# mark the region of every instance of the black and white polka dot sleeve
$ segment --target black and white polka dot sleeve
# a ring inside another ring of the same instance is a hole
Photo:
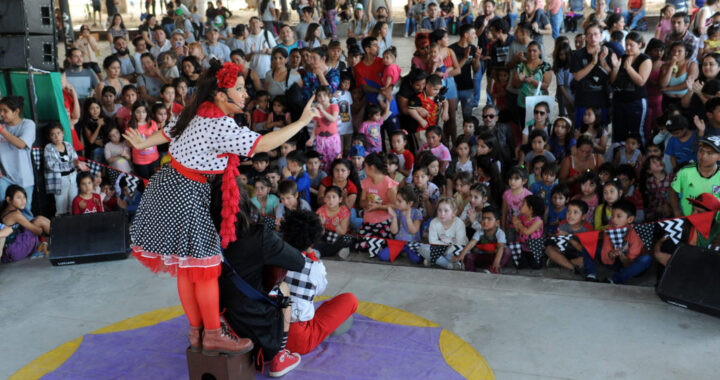
[[[210,126],[211,130],[207,132],[213,136],[217,136],[216,142],[219,153],[230,153],[245,157],[253,157],[255,147],[262,136],[246,127],[239,127],[233,119],[227,117],[221,119],[221,121]],[[216,128],[218,130],[212,130]]]
[[[174,127],[176,123],[177,118],[173,118],[173,120],[169,121],[163,129],[161,130],[166,139],[170,142],[174,140],[171,136],[170,132]]]

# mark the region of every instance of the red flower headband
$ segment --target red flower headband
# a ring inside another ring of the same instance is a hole
[[[242,67],[231,62],[226,62],[221,69],[217,72],[216,76],[219,88],[230,88],[235,86],[238,76],[242,69]]]

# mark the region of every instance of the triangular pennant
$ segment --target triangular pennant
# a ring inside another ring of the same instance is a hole
[[[627,233],[627,227],[623,227],[621,228],[608,229],[604,232],[608,235],[610,241],[614,248],[620,248],[624,245],[625,237]]]
[[[528,244],[530,249],[536,262],[540,262],[543,255],[545,246],[543,238],[536,238],[534,239],[529,239]]]
[[[446,252],[448,252],[455,256],[459,256],[462,252],[465,246],[457,244],[454,244],[449,246]]]
[[[447,246],[439,245],[429,245],[430,255],[430,263],[435,264],[438,258],[444,255],[447,249]]]
[[[599,231],[590,231],[581,233],[574,234],[580,241],[583,246],[587,251],[590,256],[594,259],[596,253]]]
[[[570,235],[562,235],[551,237],[551,240],[553,240],[556,246],[561,252],[565,252],[567,245],[569,241],[572,236],[572,234],[568,234]]]
[[[516,242],[512,243],[508,243],[507,246],[510,248],[513,260],[517,268],[518,266],[519,268],[521,253],[521,244]]]
[[[684,219],[680,218],[675,218],[673,219],[663,220],[658,222],[661,230],[664,232],[664,235],[671,239],[674,244],[679,244],[682,236],[683,229]]]
[[[694,214],[687,216],[687,219],[694,225],[698,232],[702,234],[704,237],[708,237],[709,235],[713,218],[714,218],[715,212],[704,212],[706,213]]]
[[[386,241],[389,251],[389,257],[391,262],[395,262],[394,261],[400,253],[405,245],[405,241],[391,239],[387,239]]]
[[[654,231],[655,225],[654,223],[644,223],[642,224],[633,225],[633,228],[639,236],[646,247],[648,251],[651,251],[653,246]]]
[[[372,258],[376,256],[377,256],[380,251],[383,247],[384,239],[378,238],[366,238],[366,241],[368,245],[368,251],[371,259]]]

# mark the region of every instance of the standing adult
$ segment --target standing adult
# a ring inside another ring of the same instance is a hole
[[[115,37],[113,44],[116,52],[115,55],[120,63],[120,76],[126,80],[134,82],[136,77],[136,69],[134,60],[131,56],[128,48],[126,39],[123,37]]]
[[[146,53],[142,55],[141,60],[144,73],[139,76],[138,77],[137,85],[140,98],[141,98],[152,104],[160,100],[160,94],[162,86],[168,83],[167,79],[162,74],[155,58],[151,53]]]
[[[217,26],[212,25],[208,27],[206,34],[206,42],[202,46],[204,54],[205,54],[211,58],[215,58],[223,62],[230,62],[230,50],[226,45],[219,42],[219,30]]]
[[[705,3],[696,13],[691,26],[690,29],[695,35],[699,36],[703,36],[707,34],[707,30],[710,23],[709,21],[716,12],[720,10],[720,1],[716,0],[706,0]]]
[[[378,97],[382,84],[381,80],[383,71],[385,66],[382,58],[378,57],[378,53],[379,49],[377,40],[372,37],[367,37],[362,40],[362,46],[365,54],[362,60],[354,67],[354,71],[356,86],[361,87],[365,93],[365,98],[369,104],[379,104]],[[399,127],[397,103],[394,98],[384,100],[390,102],[389,106],[391,115],[387,118],[383,124],[383,131],[389,135],[393,131]]]
[[[105,0],[106,11],[108,16],[107,18],[109,19],[114,15],[119,13],[117,7],[118,3],[119,5],[119,0]]]
[[[532,96],[539,91],[541,94],[548,94],[547,90],[552,79],[552,73],[550,64],[542,60],[541,46],[535,41],[531,41],[527,48],[527,60],[518,64],[516,75],[513,78],[512,86],[520,90],[517,99],[517,104],[520,109],[526,109],[526,97]],[[520,125],[525,126],[525,114],[517,115],[522,122]]]
[[[458,29],[458,33],[460,37],[459,41],[449,46],[458,58],[461,71],[455,78],[459,102],[461,103],[463,119],[469,118],[472,114],[472,110],[477,104],[474,100],[474,77],[483,74],[480,72],[481,66],[481,54],[473,44],[476,38],[474,27],[469,24],[463,24]]]
[[[102,89],[106,86],[114,87],[117,94],[122,93],[122,88],[130,83],[121,77],[121,61],[114,55],[110,55],[103,60],[103,67],[106,72],[106,78],[98,84],[95,90],[95,94],[100,95],[102,94]]]
[[[263,31],[262,21],[258,17],[254,16],[250,18],[249,27],[249,33],[246,39],[246,45],[250,48],[248,60],[252,69],[257,72],[260,78],[264,78],[271,66],[271,55],[272,50],[276,45],[275,38],[267,31]]]
[[[303,79],[299,73],[293,69],[291,69],[287,66],[288,52],[283,47],[274,47],[272,54],[271,70],[267,72],[264,83],[265,90],[267,91],[272,98],[285,94],[289,88],[291,86],[296,83],[301,87],[303,86]]]
[[[560,28],[563,22],[563,0],[549,0],[547,3],[547,10],[550,21],[551,26],[552,38],[557,39],[560,34]]]
[[[192,351],[202,350],[207,354],[227,353],[234,354],[247,352],[253,347],[249,339],[239,339],[220,325],[218,278],[221,272],[222,249],[237,239],[235,218],[222,218],[218,235],[209,208],[211,187],[208,176],[224,173],[222,180],[226,195],[223,199],[223,212],[233,216],[237,214],[239,193],[236,180],[239,156],[250,157],[257,152],[266,152],[276,148],[299,132],[317,114],[309,102],[299,120],[281,129],[262,136],[236,124],[231,115],[242,113],[247,95],[244,89],[244,80],[237,65],[212,60],[210,69],[204,74],[193,102],[185,108],[176,122],[144,139],[136,130],[127,130],[125,139],[138,150],[169,142],[172,161],[151,178],[139,206],[130,230],[134,256],[155,272],[168,272],[177,277],[180,300],[190,324],[189,339]],[[184,223],[173,223],[180,220]]]
[[[682,41],[690,52],[689,61],[695,61],[698,51],[701,46],[701,42],[699,38],[694,35],[689,29],[690,23],[690,16],[685,12],[679,12],[679,11],[671,16],[671,22],[672,32],[668,34],[665,40],[666,47],[669,47],[674,41]],[[666,49],[666,58],[669,58],[670,49]]]
[[[279,40],[276,46],[285,49],[288,54],[295,49],[304,47],[304,41],[296,39],[293,29],[290,25],[285,24],[280,27],[278,35],[279,35]]]
[[[162,27],[158,26],[153,30],[153,33],[155,44],[151,47],[150,51],[155,57],[159,57],[161,53],[172,50],[172,46],[170,42],[167,38],[167,36],[165,31]]]
[[[643,37],[637,32],[632,31],[626,36],[625,55],[619,59],[614,53],[611,57],[612,67],[610,78],[614,90],[612,104],[613,109],[612,122],[612,138],[614,142],[624,142],[627,135],[638,134],[644,138],[644,126],[647,113],[647,91],[646,86],[652,67],[652,62],[649,56],[640,52],[644,45]]]
[[[443,131],[448,144],[454,143],[457,133],[456,116],[458,96],[455,76],[461,73],[461,66],[453,50],[449,48],[449,39],[447,30],[438,29],[432,32],[430,37],[431,43],[436,42],[440,48],[440,56],[446,69],[445,74],[444,85],[447,89],[445,96],[448,101],[448,113],[450,116],[449,120],[443,124]],[[461,62],[464,65],[466,61]]]
[[[524,22],[530,24],[531,36],[532,40],[536,42],[540,45],[542,51],[544,51],[543,35],[548,35],[552,34],[552,28],[548,17],[542,9],[538,9],[536,0],[524,0],[523,5],[524,12],[520,13],[520,23]]]
[[[420,103],[417,99],[424,89],[426,84],[427,74],[422,70],[418,68],[414,68],[410,72],[402,81],[400,88],[395,97],[399,108],[399,118],[400,124],[404,130],[408,132],[409,140],[409,149],[414,152],[418,150],[419,147],[413,136],[418,126],[417,120],[410,116],[410,111],[409,104],[414,103]],[[428,111],[422,108],[417,108],[416,110],[420,116],[424,118],[428,116]]]
[[[340,72],[336,69],[330,68],[326,65],[327,57],[327,50],[322,47],[318,47],[311,50],[309,58],[309,66],[305,67],[305,72],[302,76],[303,84],[303,97],[305,101],[311,98],[317,88],[321,86],[328,86],[332,96],[339,87],[340,83]]]
[[[364,8],[363,4],[359,3],[355,6],[353,17],[348,26],[348,38],[354,38],[359,41],[365,38],[368,34],[370,30],[371,25],[370,21],[369,16],[365,14]]]
[[[138,27],[138,31],[140,31],[142,37],[146,44],[146,48],[152,48],[155,44],[153,37],[154,30],[157,26],[157,19],[155,15],[148,15],[143,23]]]
[[[675,41],[670,44],[668,48],[670,56],[661,69],[659,83],[663,92],[662,106],[664,110],[671,104],[681,105],[682,99],[688,91],[688,87],[687,83],[693,83],[698,74],[697,62],[690,58],[691,54],[690,47],[681,41]]]
[[[29,221],[33,219],[31,210],[34,185],[34,175],[31,157],[31,150],[36,138],[36,126],[33,120],[22,118],[24,103],[23,97],[15,96],[6,96],[0,100],[0,118],[4,121],[0,126],[0,193],[4,196],[8,187],[12,185],[21,186],[25,191],[27,199],[26,207],[22,211]]]
[[[608,85],[610,66],[607,61],[608,53],[608,48],[601,45],[601,27],[597,24],[590,24],[585,29],[586,46],[574,52],[571,61],[571,71],[576,84],[574,125],[581,125],[586,108],[601,108],[603,115],[603,119],[607,121],[607,114],[609,89]]]
[[[92,26],[94,27],[97,26],[97,22],[98,20],[101,25],[102,23],[101,2],[100,0],[92,0],[92,7],[93,11],[92,12],[93,22]]]

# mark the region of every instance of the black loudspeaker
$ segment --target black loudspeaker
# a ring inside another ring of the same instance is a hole
[[[55,266],[124,259],[129,256],[130,246],[127,217],[121,210],[117,212],[96,213],[88,214],[56,217],[52,222],[51,231],[50,262]]]
[[[0,36],[0,68],[9,69],[26,69],[31,66],[37,69],[52,71],[56,71],[56,46],[53,35],[34,35],[27,37],[24,35]]]
[[[53,35],[55,27],[55,13],[53,4],[53,0],[2,0],[0,3],[0,34],[40,34]]]
[[[720,252],[713,251],[692,246],[682,243],[678,247],[669,262],[657,289],[658,296],[666,302],[681,307],[720,317]]]

